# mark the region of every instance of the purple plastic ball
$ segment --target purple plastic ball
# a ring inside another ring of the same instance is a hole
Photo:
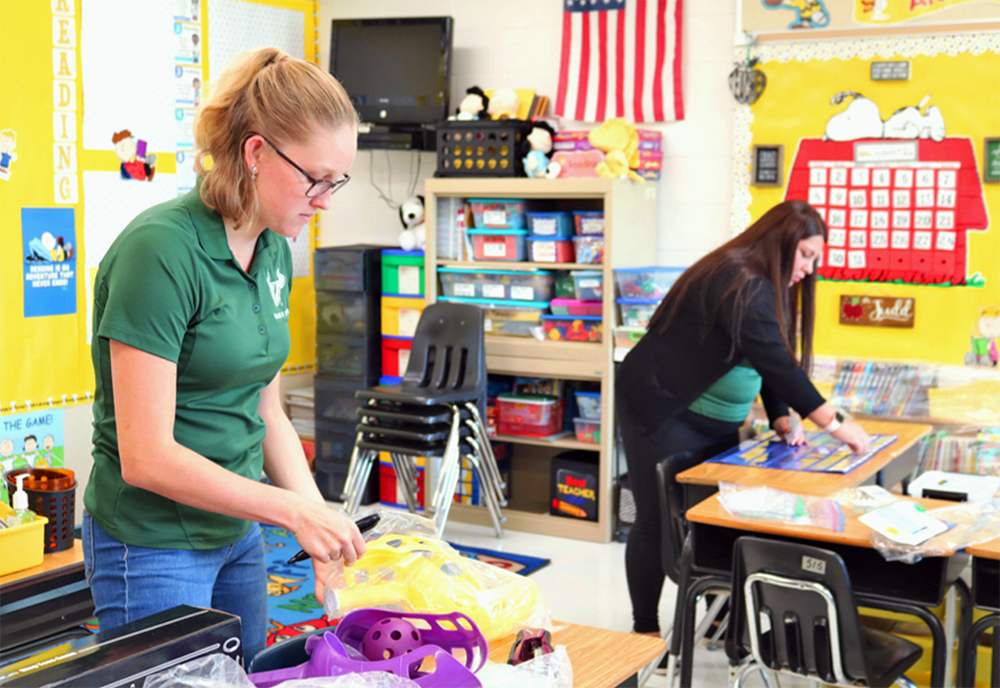
[[[403,619],[393,618],[386,618],[373,625],[366,634],[362,643],[362,654],[370,661],[380,661],[393,658],[407,653],[422,647],[424,643],[420,631],[411,623]]]

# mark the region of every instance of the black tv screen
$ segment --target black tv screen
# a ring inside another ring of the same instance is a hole
[[[448,114],[452,35],[452,17],[413,17],[408,18],[332,20],[330,70],[343,85],[364,121],[373,124],[429,124],[446,118]]]

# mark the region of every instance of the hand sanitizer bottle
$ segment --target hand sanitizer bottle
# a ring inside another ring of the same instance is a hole
[[[7,519],[8,526],[15,526],[30,523],[36,519],[36,513],[28,508],[28,499],[23,487],[23,480],[28,477],[28,474],[20,474],[15,477],[17,484],[17,490],[13,496],[13,503],[14,513],[9,515]]]

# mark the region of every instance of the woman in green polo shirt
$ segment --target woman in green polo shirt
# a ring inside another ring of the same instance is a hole
[[[351,565],[366,547],[352,521],[326,506],[310,474],[300,441],[280,406],[279,375],[290,348],[288,321],[292,266],[287,238],[296,238],[317,211],[329,208],[331,194],[346,183],[356,152],[357,115],[339,82],[318,67],[270,47],[236,57],[221,75],[194,121],[199,186],[187,195],[145,210],[122,231],[101,262],[95,283],[92,355],[96,380],[94,411],[94,464],[85,495],[84,540],[86,572],[103,630],[182,604],[220,609],[241,616],[245,659],[264,647],[266,637],[266,575],[260,530],[254,521],[276,524],[292,532],[315,566],[318,600],[332,560]],[[262,469],[273,484],[260,483]]]

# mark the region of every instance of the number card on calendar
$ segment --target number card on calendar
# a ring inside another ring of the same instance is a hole
[[[967,283],[968,259],[967,232],[987,230],[985,199],[971,138],[951,137],[938,142],[923,138],[901,146],[898,140],[827,141],[815,139],[801,139],[791,171],[785,199],[804,199],[816,208],[827,223],[829,233],[818,274],[825,279],[961,285]],[[893,158],[893,150],[902,152]]]

